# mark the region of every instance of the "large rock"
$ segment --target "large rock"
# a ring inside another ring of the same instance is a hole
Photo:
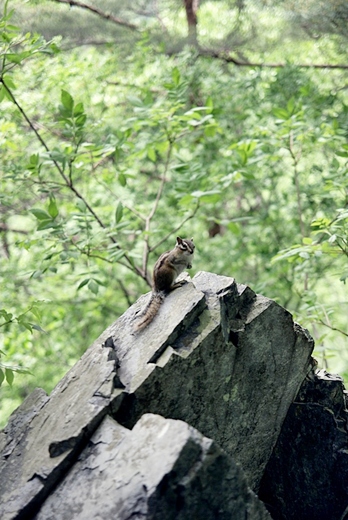
[[[256,491],[290,405],[309,369],[313,343],[307,332],[293,322],[290,314],[274,302],[256,294],[245,286],[237,285],[233,279],[208,273],[198,273],[192,281],[168,295],[156,319],[142,333],[134,334],[133,327],[136,314],[144,306],[148,296],[143,297],[101,335],[57,386],[48,399],[41,397],[19,429],[10,426],[17,422],[16,413],[2,435],[3,456],[0,471],[0,519],[29,518],[35,513],[52,489],[64,476],[106,415],[111,415],[120,424],[128,428],[133,427],[144,413],[152,412],[170,418],[183,420],[211,438],[241,465],[252,488]]]
[[[346,520],[348,516],[348,418],[346,396],[341,377],[321,372],[309,376],[302,385],[294,403],[291,405],[272,456],[268,464],[261,484],[260,495],[267,505],[274,520]]]
[[[211,440],[206,438],[184,422],[165,419],[157,415],[145,414],[131,431],[121,426],[110,417],[106,417],[91,439],[82,456],[73,467],[64,480],[46,501],[35,520],[124,520],[128,519],[187,520],[191,519],[218,520],[267,520],[271,518],[264,506],[250,490],[240,468]]]
[[[191,290],[203,294],[206,307],[191,324],[176,322],[176,328],[168,327],[174,311],[169,301],[153,324],[140,335],[134,338],[128,332],[133,315],[131,311],[121,318],[114,337],[115,349],[121,365],[118,373],[129,394],[125,394],[123,402],[113,414],[117,421],[129,427],[133,426],[142,414],[149,412],[186,421],[208,437],[212,438],[243,467],[252,488],[256,491],[288,409],[311,365],[310,358],[313,347],[313,341],[306,331],[294,323],[291,314],[271,300],[256,294],[245,286],[236,284],[233,279],[208,273],[198,273],[193,280],[195,288],[186,287],[189,299]]]

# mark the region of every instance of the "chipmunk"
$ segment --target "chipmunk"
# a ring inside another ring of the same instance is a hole
[[[134,326],[134,331],[139,331],[145,328],[154,318],[158,312],[160,307],[163,302],[166,295],[176,288],[181,286],[186,281],[175,282],[176,278],[186,269],[192,268],[192,262],[195,246],[192,239],[182,239],[178,236],[175,248],[162,254],[157,261],[154,267],[153,274],[153,288],[151,297],[149,302],[140,316],[140,320]]]

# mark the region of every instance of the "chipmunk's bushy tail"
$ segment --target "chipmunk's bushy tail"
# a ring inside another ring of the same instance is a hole
[[[166,295],[165,291],[159,291],[152,294],[150,300],[144,310],[140,316],[138,322],[135,324],[134,329],[136,331],[140,331],[147,327],[152,321],[157,314],[164,300]]]

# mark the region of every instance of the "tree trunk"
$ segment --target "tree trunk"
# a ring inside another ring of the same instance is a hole
[[[199,0],[184,0],[185,9],[186,11],[186,15],[188,26],[188,39],[189,43],[196,46],[198,45],[197,36],[197,12],[199,4]]]

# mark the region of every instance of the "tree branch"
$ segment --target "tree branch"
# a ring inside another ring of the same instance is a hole
[[[132,30],[139,31],[139,29],[136,25],[121,19],[111,14],[106,13],[95,7],[76,0],[50,0],[57,3],[66,4],[72,7],[72,6],[81,8],[91,12],[99,16],[104,19],[112,22],[112,23],[126,27]]]
[[[124,296],[129,307],[135,302],[130,298],[129,292],[128,292],[126,287],[121,279],[117,278],[116,279],[117,283],[118,283],[121,290]]]
[[[205,57],[210,57],[219,59],[224,61],[227,63],[232,63],[237,66],[246,67],[271,68],[283,68],[288,65],[284,63],[259,63],[246,61],[242,61],[237,59],[225,52],[216,51],[207,49],[199,48],[199,55]],[[297,64],[296,67],[301,68],[329,69],[348,69],[348,65],[344,64]]]
[[[163,243],[173,234],[177,232],[185,223],[194,217],[197,212],[199,208],[199,202],[198,200],[196,207],[193,212],[180,222],[180,224],[174,228],[164,237],[156,244],[153,246],[149,248],[149,253],[153,252],[156,249]]]
[[[303,219],[303,211],[301,197],[301,189],[300,185],[298,168],[297,167],[301,156],[302,150],[299,151],[298,154],[295,153],[294,146],[293,132],[291,130],[289,133],[289,147],[288,145],[289,152],[293,161],[294,175],[295,187],[296,189],[297,205],[299,221],[301,234],[303,239],[305,236],[305,227]]]
[[[169,138],[169,145],[165,165],[164,170],[159,187],[157,193],[155,201],[151,210],[149,214],[145,220],[145,227],[144,229],[145,233],[143,255],[142,270],[144,275],[148,281],[151,286],[151,284],[147,270],[148,259],[150,250],[149,241],[149,234],[151,221],[157,209],[161,196],[163,192],[164,185],[166,181],[166,174],[168,170],[169,163],[172,150],[172,142]]]
[[[64,171],[58,163],[52,157],[51,159],[57,170],[65,182],[65,185],[81,200],[82,200],[88,210],[102,229],[106,230],[107,227],[95,212],[87,201],[74,185],[72,179],[70,171],[69,177],[65,175]],[[33,131],[41,144],[49,155],[51,155],[50,149],[23,109],[17,101],[13,94],[6,85],[2,77],[0,77],[0,83],[2,83],[14,103],[29,126]],[[149,284],[148,278],[139,267],[134,264],[128,255],[124,252],[124,259],[129,263],[129,268],[135,272]],[[118,246],[115,238],[109,235],[109,239],[116,245],[117,249],[122,250],[122,247]]]
[[[325,320],[318,319],[318,323],[319,323],[325,326],[333,331],[336,331],[347,337],[348,337],[348,333],[345,332],[338,328],[332,326],[324,321]]]

